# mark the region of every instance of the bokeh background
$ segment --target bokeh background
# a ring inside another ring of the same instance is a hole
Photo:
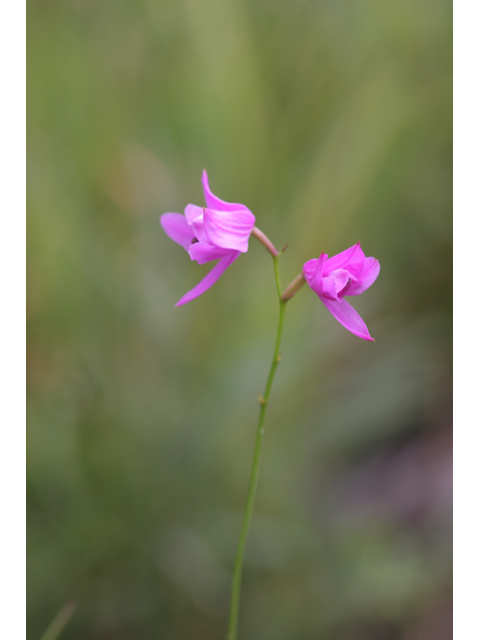
[[[277,310],[271,258],[256,241],[207,294],[180,309],[173,304],[211,268],[199,266],[161,232],[157,217],[168,210],[182,212],[187,203],[203,204],[201,170],[207,167],[213,191],[225,200],[245,203],[277,246],[290,245],[280,261],[284,286],[299,272],[302,263],[324,251],[332,255],[361,240],[365,253],[381,260],[381,274],[374,286],[354,302],[377,342],[367,344],[341,327],[306,286],[288,307],[282,359],[272,395],[256,510],[248,546],[241,610],[240,637],[268,640],[443,640],[451,637],[451,3],[443,0],[137,0],[30,0],[28,26],[28,557],[28,639],[37,639],[64,605],[78,605],[61,638],[100,640],[213,640],[225,637],[231,571],[245,499],[258,409],[256,393],[263,388],[273,347]]]

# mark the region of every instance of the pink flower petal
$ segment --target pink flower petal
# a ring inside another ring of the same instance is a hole
[[[194,237],[193,232],[189,225],[185,216],[177,213],[167,213],[160,216],[160,223],[167,236],[182,246],[187,250],[191,244]]]
[[[380,267],[378,260],[372,257],[365,258],[364,268],[357,283],[352,282],[346,295],[358,295],[362,293],[373,284],[379,275]]]
[[[322,280],[323,266],[329,255],[322,253],[318,259],[312,259],[304,264],[303,269],[304,276],[309,286],[319,295],[322,293]]]
[[[330,299],[320,296],[321,300],[330,312],[344,327],[357,336],[365,340],[374,341],[369,334],[367,326],[355,309],[344,299],[340,301]]]
[[[208,176],[206,170],[204,170],[202,176],[202,182],[206,204],[208,208],[213,209],[219,211],[236,211],[243,210],[250,211],[245,205],[241,204],[233,203],[229,203],[222,200],[213,194],[210,189],[209,185]]]
[[[354,275],[354,276],[359,277],[363,269],[365,258],[364,252],[361,248],[360,243],[357,243],[356,245],[326,260],[323,273],[324,275],[328,275],[333,271],[339,269],[346,269]]]
[[[248,248],[248,240],[255,223],[255,217],[249,210],[225,211],[218,211],[210,209],[204,209],[203,224],[209,243],[216,246],[242,252],[247,252]]]
[[[337,269],[326,276],[322,278],[322,295],[337,300],[339,299],[339,294],[343,293],[349,281],[350,277],[349,272],[344,269]]]
[[[198,206],[190,204],[188,204],[184,210],[185,217],[190,225],[193,225],[194,220],[199,217],[203,218],[203,207]]]
[[[222,258],[231,253],[231,249],[224,249],[219,247],[215,247],[205,242],[196,242],[189,247],[188,252],[192,260],[196,260],[200,264],[204,264],[208,262]]]
[[[203,218],[204,208],[190,204],[186,206],[184,211],[186,219],[191,226],[193,230],[195,238],[200,242],[208,242],[208,239],[205,233],[203,223]]]
[[[191,290],[180,299],[175,306],[177,307],[187,303],[201,295],[211,287],[221,276],[225,271],[239,256],[241,252],[233,251],[221,259],[205,277]]]

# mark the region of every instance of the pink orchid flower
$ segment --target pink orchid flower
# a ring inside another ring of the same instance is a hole
[[[372,257],[366,257],[359,243],[354,246],[330,258],[322,252],[319,258],[310,260],[303,265],[303,272],[305,279],[310,287],[317,295],[333,316],[346,328],[354,334],[365,340],[374,341],[369,334],[366,324],[352,306],[345,300],[345,296],[352,296],[361,294],[373,284],[379,274],[380,266],[379,261]]]
[[[191,259],[203,264],[215,260],[220,260],[200,283],[187,293],[177,302],[176,307],[183,305],[199,296],[209,289],[221,276],[230,265],[243,253],[247,252],[249,237],[255,224],[255,217],[245,205],[226,202],[215,196],[210,190],[207,173],[204,169],[202,178],[206,207],[201,207],[189,204],[185,208],[184,215],[176,213],[165,213],[160,218],[161,225],[167,235],[173,240],[182,246],[189,254]]]

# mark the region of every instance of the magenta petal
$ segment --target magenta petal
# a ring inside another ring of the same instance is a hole
[[[167,236],[182,246],[187,250],[191,244],[194,237],[193,232],[184,216],[177,213],[167,213],[160,216],[160,223]]]
[[[198,206],[190,204],[188,204],[184,210],[185,217],[190,225],[193,225],[193,223],[198,217],[203,218],[203,207]]]
[[[231,249],[224,249],[219,247],[215,247],[205,242],[196,242],[189,247],[188,252],[192,260],[196,260],[200,264],[204,264],[208,262],[222,258],[231,253]]]
[[[357,336],[365,340],[374,341],[369,334],[367,326],[355,309],[344,299],[340,301],[330,299],[320,296],[321,300],[330,312],[344,327]]]
[[[199,242],[208,242],[208,239],[205,233],[203,223],[203,216],[204,208],[190,204],[186,206],[184,211],[186,219],[191,226],[193,230],[194,236]]]
[[[204,191],[205,201],[208,208],[213,209],[219,211],[233,211],[244,210],[249,211],[245,205],[234,203],[229,203],[222,200],[213,194],[210,189],[209,185],[208,176],[206,170],[204,170],[202,176],[202,183]]]
[[[255,217],[249,210],[225,211],[218,211],[210,209],[204,209],[203,224],[209,242],[216,246],[237,251],[244,252],[248,251],[248,242],[250,235],[255,223]]]
[[[233,251],[221,259],[215,266],[197,285],[180,299],[175,306],[177,307],[187,303],[201,295],[211,287],[221,276],[225,271],[239,256],[241,252]]]
[[[332,299],[338,300],[340,295],[343,291],[349,282],[350,278],[349,272],[344,269],[337,269],[326,276],[322,278],[322,294]]]
[[[352,283],[346,295],[358,295],[362,293],[373,284],[379,275],[380,267],[378,260],[372,257],[365,258],[364,268],[359,279],[359,283]]]
[[[354,276],[359,277],[364,267],[365,256],[359,242],[356,245],[326,260],[324,268],[324,275],[328,275],[333,271],[341,268],[346,269],[354,275]]]
[[[322,252],[322,253],[318,259],[312,259],[306,262],[303,267],[303,273],[306,280],[311,289],[319,295],[322,293],[322,280],[323,266],[328,255]]]

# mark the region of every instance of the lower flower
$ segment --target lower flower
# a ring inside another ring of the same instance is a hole
[[[366,257],[359,243],[352,247],[330,258],[322,252],[318,259],[311,259],[303,265],[303,274],[307,283],[316,294],[334,317],[347,329],[364,340],[375,341],[370,335],[366,324],[357,312],[344,298],[361,294],[372,285],[378,276],[380,269],[380,264],[374,257]]]

